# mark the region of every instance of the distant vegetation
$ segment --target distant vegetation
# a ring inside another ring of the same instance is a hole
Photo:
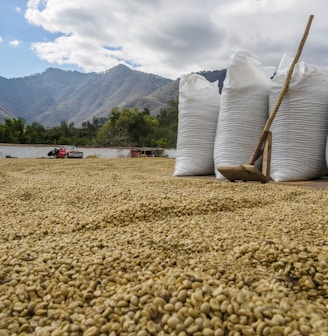
[[[54,145],[65,144],[69,144],[77,146],[99,146],[112,147],[129,146],[144,147],[142,146],[169,148],[176,147],[178,116],[178,103],[177,99],[172,99],[167,105],[167,107],[160,110],[160,113],[155,116],[150,115],[150,111],[146,108],[141,112],[136,108],[122,108],[114,107],[107,117],[95,117],[90,121],[84,121],[80,128],[75,127],[74,123],[61,122],[59,126],[50,127],[46,127],[36,121],[28,125],[23,118],[5,118],[4,122],[0,125],[0,143],[29,144],[49,144]]]

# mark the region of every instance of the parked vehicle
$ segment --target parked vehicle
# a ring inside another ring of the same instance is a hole
[[[68,145],[62,145],[58,148],[55,148],[48,153],[48,156],[52,156],[55,158],[66,158],[64,159],[73,158],[83,158],[83,152],[79,150],[74,146]]]

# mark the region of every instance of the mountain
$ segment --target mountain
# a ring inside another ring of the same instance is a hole
[[[0,121],[5,119],[6,118],[11,118],[11,119],[15,117],[16,116],[12,115],[2,103],[0,103]]]
[[[121,108],[126,107],[130,108],[137,107],[140,111],[147,107],[152,115],[158,114],[161,108],[166,107],[168,102],[178,96],[179,79],[172,80],[155,75],[133,70],[123,65],[119,65],[103,73],[81,73],[77,71],[65,71],[49,67],[45,72],[26,77],[10,79],[0,77],[0,123],[6,118],[23,118],[28,125],[36,121],[45,126],[54,126],[64,121],[69,123],[73,122],[77,127],[85,121],[90,120],[94,117],[107,117],[114,106]],[[218,80],[221,89],[225,74],[225,69],[220,71],[202,72],[201,74],[212,82]]]

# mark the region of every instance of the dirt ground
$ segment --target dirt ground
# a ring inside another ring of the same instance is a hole
[[[272,181],[268,182],[271,184],[277,184],[289,186],[296,186],[305,187],[313,189],[327,189],[328,187],[328,176],[324,176],[319,179],[314,180],[302,181],[281,182],[276,182]],[[215,181],[217,181],[221,183],[231,183],[228,181],[218,181],[214,175],[210,175],[212,176],[194,176],[191,178],[197,178],[210,180]],[[246,182],[233,182],[236,183],[259,183],[257,182],[253,182],[250,181]]]
[[[28,335],[45,336],[63,335],[68,336],[138,336],[157,335],[198,336],[255,335],[328,336],[328,205],[327,177],[317,181],[282,183],[222,182],[211,177],[173,177],[175,160],[166,158],[94,159],[78,160],[20,159],[0,159],[0,336]]]
[[[302,186],[314,189],[327,189],[328,187],[328,176],[324,176],[319,179],[315,180],[305,181],[285,182],[281,183],[284,185],[287,185]]]

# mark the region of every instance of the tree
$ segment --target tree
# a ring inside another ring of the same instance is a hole
[[[164,148],[172,147],[176,147],[177,136],[178,122],[178,99],[172,99],[168,104],[166,108],[161,109],[159,114],[157,115],[158,125],[158,129],[156,133],[156,138],[161,140],[160,142]],[[154,139],[155,143],[159,143]]]
[[[31,125],[27,125],[26,127],[25,138],[26,143],[33,144],[40,144],[47,143],[47,139],[46,135],[47,131],[44,126],[37,122],[33,122]]]
[[[158,125],[158,121],[145,110],[144,112],[139,112],[137,108],[132,109],[126,108],[122,110],[115,106],[112,110],[107,123],[102,126],[97,135],[97,140],[99,144],[113,146],[152,146],[152,139],[155,133],[156,128]]]
[[[1,137],[1,141],[7,143],[23,143],[25,142],[25,138],[26,124],[24,119],[20,118],[16,119],[16,118],[11,119],[9,118],[5,118],[5,124],[1,127],[0,131]]]
[[[100,145],[101,146],[111,146],[115,147],[116,146],[130,146],[130,143],[129,136],[126,130],[122,128],[113,128],[109,121],[108,123],[104,124],[98,131],[96,137],[96,144]]]
[[[52,140],[54,144],[69,144],[76,145],[75,140],[77,137],[77,131],[74,125],[74,123],[68,123],[64,121],[62,121],[59,126],[57,126],[53,127],[50,131],[50,137]]]
[[[90,145],[113,146],[135,146],[142,147],[146,146],[169,147],[176,147],[178,116],[178,100],[173,100],[168,103],[166,108],[160,110],[160,113],[155,117],[150,114],[150,110],[147,108],[140,112],[137,108],[124,108],[114,107],[110,113],[108,118],[94,118],[90,121],[83,122],[80,128],[76,128],[74,124],[62,121],[60,125],[50,128],[46,128],[38,122],[34,122],[30,125],[26,124],[23,118],[14,119],[7,118],[0,126],[0,142],[8,143],[53,144],[70,144],[78,146]]]
[[[108,119],[107,123],[104,123],[98,131],[96,137],[96,143],[102,146],[130,146],[130,141],[127,130],[122,127],[118,124],[118,121],[121,116],[121,112],[118,107],[114,107],[111,112]]]
[[[95,137],[97,132],[102,126],[104,124],[108,121],[108,119],[103,117],[101,118],[97,118],[95,117],[91,120],[93,121],[86,121],[82,123],[81,135],[86,136],[91,139]]]
[[[127,109],[123,110],[120,118],[118,119],[117,124],[120,127],[122,127],[127,130],[131,141],[132,145],[137,146],[151,146],[152,144],[151,139],[153,138],[156,129],[158,125],[158,122],[155,117],[151,116],[147,114],[141,113],[136,108],[131,110]]]
[[[0,142],[5,143],[6,141],[6,130],[5,125],[1,124],[0,125]]]
[[[178,121],[178,99],[173,99],[168,102],[168,105],[164,108],[160,109],[160,113],[156,116],[159,122],[159,127],[177,127]]]
[[[153,144],[157,147],[162,148],[167,148],[168,146],[168,140],[165,138],[161,138],[156,140],[154,139],[152,140]]]

